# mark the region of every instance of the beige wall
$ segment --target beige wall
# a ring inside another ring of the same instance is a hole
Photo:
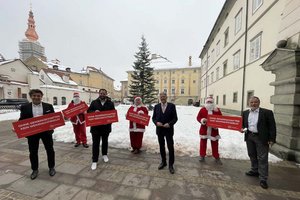
[[[200,81],[199,83],[200,75],[200,67],[186,67],[184,68],[161,69],[154,69],[154,78],[156,81],[155,87],[159,92],[163,92],[166,88],[168,97],[169,97],[169,101],[173,102],[176,104],[187,105],[190,98],[194,103],[200,99]],[[132,84],[131,83],[131,75],[132,71],[128,71],[128,85]],[[173,95],[172,93],[172,88],[176,89]],[[185,93],[181,94],[181,89],[183,89]],[[172,83],[172,81],[173,80],[176,82]],[[184,80],[184,83],[181,81]],[[128,94],[129,96],[129,91]]]
[[[241,111],[242,97],[243,69],[244,63],[245,37],[246,1],[235,1],[231,10],[222,10],[229,13],[224,22],[219,24],[216,29],[220,28],[219,32],[209,38],[209,48],[202,53],[201,61],[202,71],[201,81],[202,85],[201,89],[202,103],[204,97],[209,95],[218,96],[219,100],[218,105],[222,108],[237,111]],[[244,102],[244,110],[247,106],[247,91],[254,91],[254,95],[261,97],[261,106],[271,109],[274,107],[270,102],[270,97],[274,92],[274,87],[269,85],[275,78],[274,74],[264,71],[260,65],[276,47],[277,39],[277,35],[280,23],[273,23],[280,21],[281,16],[281,12],[284,6],[285,1],[268,0],[270,1],[263,1],[263,4],[252,14],[252,1],[249,1],[248,26],[248,30],[246,60]],[[260,57],[256,60],[250,62],[250,42],[261,33],[261,40]],[[242,25],[239,32],[235,33],[235,18],[241,9],[242,15]],[[235,69],[233,65],[235,52],[240,52],[239,61],[239,68]],[[224,48],[224,32],[229,26],[229,42]],[[227,75],[223,77],[223,64],[227,59]],[[217,42],[220,41],[220,54],[216,56]],[[237,102],[233,102],[233,93],[237,92]],[[226,104],[223,106],[223,95],[226,95]],[[219,66],[219,80],[216,79],[216,74]],[[210,78],[213,71],[214,77],[213,82]],[[209,79],[207,86],[205,84],[207,76]],[[209,56],[209,64],[206,63]],[[208,64],[208,70],[205,69]],[[213,62],[211,57],[214,57]]]
[[[2,64],[0,67],[0,74],[7,75],[9,76],[9,80],[14,80],[26,83],[28,82],[27,77],[27,73],[32,73],[19,59],[5,64]]]

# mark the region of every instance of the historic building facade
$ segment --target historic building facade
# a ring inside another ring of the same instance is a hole
[[[201,79],[201,95],[202,99],[201,104],[206,96],[214,96],[219,107],[228,112],[238,114],[247,107],[247,103],[250,96],[254,95],[260,97],[262,106],[273,110],[273,106],[270,102],[270,96],[274,94],[274,88],[268,84],[276,79],[273,74],[266,72],[262,69],[261,65],[274,49],[277,41],[277,34],[279,30],[280,23],[273,23],[280,21],[282,11],[284,7],[285,1],[271,0],[267,1],[259,0],[251,0],[243,1],[227,0],[223,7],[200,55],[202,72]]]

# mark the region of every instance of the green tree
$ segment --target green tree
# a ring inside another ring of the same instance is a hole
[[[130,85],[129,86],[130,100],[133,101],[134,96],[140,96],[145,104],[150,104],[157,100],[157,91],[155,88],[155,80],[153,74],[153,69],[150,65],[151,58],[150,57],[151,54],[148,48],[148,45],[144,36],[141,37],[142,41],[139,47],[138,46],[139,50],[135,55],[136,60],[133,65],[133,69],[134,69],[133,73],[131,74],[132,80]]]

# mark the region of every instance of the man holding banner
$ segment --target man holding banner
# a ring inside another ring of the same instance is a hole
[[[53,177],[56,173],[55,168],[55,154],[53,146],[53,142],[52,135],[54,131],[52,129],[47,131],[41,132],[27,137],[30,155],[28,156],[30,157],[31,169],[33,170],[31,176],[30,176],[33,181],[38,175],[38,168],[39,166],[38,155],[39,142],[41,138],[47,153],[48,164],[49,170],[49,175]],[[54,109],[52,105],[47,103],[42,102],[43,92],[38,89],[33,89],[29,91],[29,95],[32,100],[32,102],[21,106],[20,111],[21,111],[19,120],[22,120],[43,115],[51,113],[54,113]]]
[[[142,147],[142,143],[143,135],[145,131],[145,125],[134,122],[133,121],[129,121],[130,140],[131,141],[132,153],[136,154],[140,153],[140,148]],[[127,116],[129,112],[134,112],[140,115],[144,115],[142,114],[148,115],[148,110],[143,104],[142,106],[142,101],[141,97],[135,97],[134,100],[134,105],[133,105],[128,109]]]
[[[97,168],[97,164],[99,157],[99,153],[100,141],[102,138],[102,145],[101,147],[102,155],[104,162],[108,162],[109,160],[107,155],[108,147],[108,138],[110,133],[112,129],[111,127],[111,123],[108,124],[91,126],[90,133],[91,131],[93,144],[92,153],[92,164],[91,169],[94,170]],[[99,98],[96,99],[91,102],[90,106],[87,111],[88,113],[104,111],[115,110],[114,105],[114,103],[107,97],[107,93],[106,89],[100,89],[99,92]]]
[[[201,125],[199,132],[200,134],[200,157],[199,161],[204,163],[205,159],[207,146],[207,139],[211,139],[212,153],[213,157],[214,157],[217,164],[222,164],[222,163],[219,156],[218,147],[218,141],[220,138],[218,128],[214,128],[210,126],[207,126],[207,121],[208,115],[222,115],[220,109],[216,107],[214,103],[214,99],[211,97],[207,97],[205,101],[205,106],[201,108],[197,116],[197,120]]]

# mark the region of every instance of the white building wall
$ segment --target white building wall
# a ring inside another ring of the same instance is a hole
[[[0,68],[0,74],[8,75],[9,76],[9,80],[16,80],[18,81],[27,83],[27,75],[28,73],[32,73],[20,60],[16,60],[5,64],[2,64]]]

